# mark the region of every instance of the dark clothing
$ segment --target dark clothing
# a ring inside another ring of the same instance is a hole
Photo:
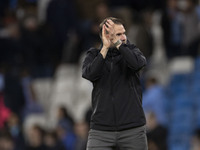
[[[105,59],[104,60],[102,56],[99,49],[91,48],[88,52],[83,64],[82,73],[83,77],[89,80],[93,83],[92,100],[92,104],[93,114],[92,112],[90,127],[91,129],[107,131],[119,131],[128,129],[144,125],[146,122],[144,114],[142,107],[142,90],[140,85],[139,74],[139,70],[146,65],[146,59],[140,51],[136,46],[129,44],[122,44],[118,50],[114,48],[109,50]]]
[[[164,127],[160,125],[159,124],[156,128],[151,130],[152,131],[147,132],[147,134],[148,142],[152,142],[156,144],[159,150],[167,150],[167,142],[168,130]]]
[[[21,115],[21,112],[25,102],[23,93],[22,86],[20,82],[20,77],[17,75],[13,75],[12,72],[10,72],[5,75],[5,79],[4,96],[4,100],[6,107],[8,107],[11,111],[15,113],[19,116]]]

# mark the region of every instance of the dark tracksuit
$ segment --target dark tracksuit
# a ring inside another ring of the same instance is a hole
[[[139,78],[139,70],[143,68],[146,64],[146,59],[140,51],[135,45],[127,43],[129,44],[123,44],[119,47],[119,51],[115,48],[109,49],[106,58],[104,59],[99,49],[92,48],[88,51],[85,59],[83,63],[82,74],[83,78],[90,80],[93,84],[92,99],[92,108],[93,112],[91,117],[91,121],[90,128],[93,129],[103,131],[120,131],[137,127],[145,125],[146,122],[142,106],[142,91]]]

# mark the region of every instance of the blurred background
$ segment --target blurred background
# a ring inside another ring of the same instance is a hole
[[[90,104],[91,96],[92,84],[81,78],[81,66],[86,50],[92,46],[99,47],[101,43],[99,36],[98,24],[106,17],[111,16],[118,17],[124,20],[128,38],[133,43],[143,52],[148,61],[148,65],[142,72],[141,80],[143,88],[143,105],[147,120],[147,131],[149,150],[200,150],[200,0],[195,0],[75,0],[0,0],[0,150],[85,150],[91,112]]]

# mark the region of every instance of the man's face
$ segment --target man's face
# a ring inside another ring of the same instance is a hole
[[[114,24],[114,29],[116,38],[119,40],[121,40],[125,45],[127,42],[127,38],[125,33],[126,31],[123,25]]]

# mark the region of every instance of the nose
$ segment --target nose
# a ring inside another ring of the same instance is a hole
[[[122,34],[120,39],[121,41],[125,41],[126,39],[126,35],[124,34]]]

